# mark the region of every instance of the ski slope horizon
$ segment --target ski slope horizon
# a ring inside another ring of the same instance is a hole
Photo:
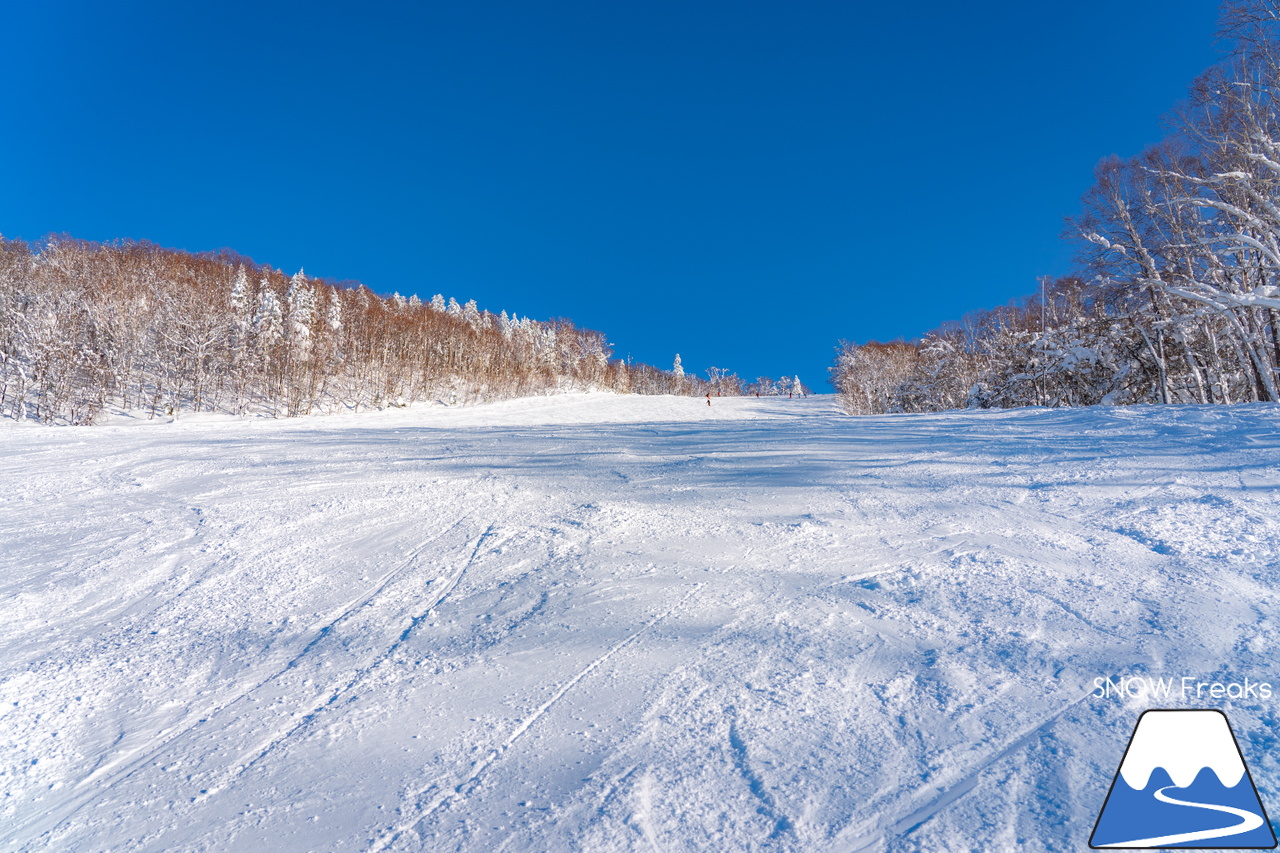
[[[0,428],[6,483],[0,500],[0,848],[19,850],[1036,850],[1084,849],[1137,717],[1147,707],[1211,707],[1226,710],[1264,804],[1280,790],[1276,743],[1280,625],[1280,405],[1005,410],[848,418],[829,396],[793,399],[640,397],[596,393],[284,420],[184,416],[172,423]],[[1190,684],[1268,682],[1276,697],[1177,692]],[[1130,676],[1167,680],[1173,688],[1111,695],[1097,684]]]

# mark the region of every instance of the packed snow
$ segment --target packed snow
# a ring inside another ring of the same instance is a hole
[[[828,397],[701,399],[578,394],[457,409],[438,407],[287,420],[215,418],[58,428],[0,427],[0,848],[20,850],[587,851],[1084,849],[1139,713],[1146,707],[1218,707],[1227,713],[1264,804],[1279,813],[1280,409],[1273,405],[1046,409],[849,418]]]

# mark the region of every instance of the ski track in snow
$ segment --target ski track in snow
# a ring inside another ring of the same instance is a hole
[[[668,617],[702,587],[698,584],[673,607],[652,619],[626,638],[611,647],[564,683],[542,705],[525,715],[507,738],[480,760],[475,763],[465,777],[434,797],[422,811],[396,826],[372,845],[371,850],[382,850],[394,843],[410,828],[429,818],[438,808],[456,797],[465,797],[480,775],[506,752],[529,728],[583,679],[604,663],[617,652],[631,644],[655,625]],[[438,786],[434,785],[413,795],[416,799]]]
[[[225,702],[206,707],[195,722],[171,733],[166,733],[136,751],[142,754],[134,756],[122,756],[110,764],[100,765],[88,776],[78,782],[76,787],[87,792],[77,801],[69,801],[57,817],[59,821],[68,820],[93,799],[104,796],[117,783],[128,779],[138,767],[156,758],[158,754],[175,741],[268,684],[280,678],[283,673],[292,668],[339,624],[350,617],[355,610],[380,593],[392,579],[413,563],[420,552],[432,540],[428,540],[416,549],[409,559],[382,578],[375,589],[355,602],[343,607],[341,612],[317,629],[313,627],[308,632],[315,637],[282,668]],[[273,746],[305,723],[299,723],[288,731],[264,745],[257,757],[262,758]],[[348,684],[336,691],[326,704],[331,703],[358,679],[358,673]],[[237,775],[253,763],[232,770],[229,775]],[[304,718],[305,722],[318,710],[318,705]],[[447,589],[441,596],[447,595]]]
[[[494,530],[491,524],[478,538],[466,562],[436,591],[428,590],[428,602],[390,646],[370,663],[355,669],[349,676],[343,675],[340,685],[327,696],[322,695],[293,715],[301,717],[299,721],[272,735],[259,746],[253,748],[253,759],[235,764],[225,775],[229,778],[237,777],[251,769],[285,741],[313,722],[321,711],[333,705],[353,690],[380,664],[390,658],[426,616],[430,612],[441,604],[458,585],[466,571],[476,559],[481,546]],[[348,608],[340,617],[321,629],[320,635],[286,666],[291,670],[336,625],[352,614],[354,608]],[[385,589],[390,579],[402,571],[398,569],[360,604],[366,607],[369,600]],[[200,797],[194,798],[197,803],[217,794],[222,785],[202,790]],[[412,565],[425,543],[405,565]]]
[[[1083,849],[1137,713],[1180,703],[1092,698],[1093,677],[1136,674],[1280,683],[1280,407],[1024,410],[847,419],[825,398],[791,400],[632,398],[599,394],[275,422],[195,417],[157,426],[40,429],[0,426],[0,454],[8,476],[0,512],[0,849],[24,850],[828,850]],[[1265,801],[1279,779],[1270,703],[1236,701],[1227,707]]]

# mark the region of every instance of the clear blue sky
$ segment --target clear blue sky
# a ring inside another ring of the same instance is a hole
[[[1218,54],[1213,38],[1217,5],[1207,0],[1083,0],[1075,3],[995,2],[543,2],[305,3],[43,2],[10,4],[0,36],[0,78],[6,83],[0,122],[0,234],[29,239],[57,231],[92,240],[135,238],[195,251],[227,247],[286,271],[363,281],[377,292],[449,296],[542,319],[561,316],[606,332],[618,353],[666,367],[679,351],[688,370],[727,366],[745,377],[794,373],[821,389],[838,339],[915,337],[941,322],[1033,292],[1037,275],[1069,272],[1072,250],[1058,238],[1103,155],[1133,155],[1163,135],[1161,119]]]

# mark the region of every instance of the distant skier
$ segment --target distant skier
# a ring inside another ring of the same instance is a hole
[[[711,406],[710,392],[709,391],[706,395],[707,401],[708,406]]]

